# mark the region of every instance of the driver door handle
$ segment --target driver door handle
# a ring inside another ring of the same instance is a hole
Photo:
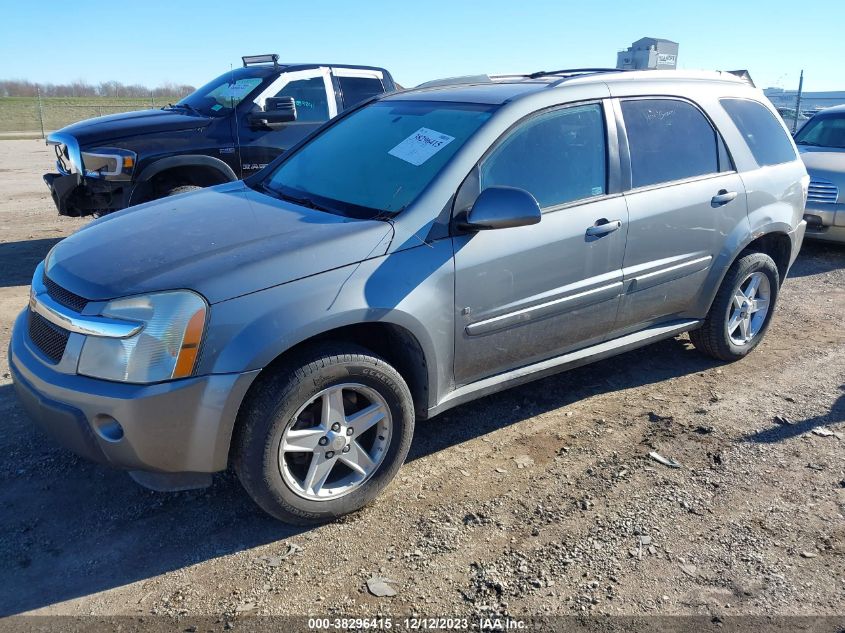
[[[617,220],[609,221],[603,218],[596,221],[596,223],[586,229],[586,235],[593,237],[600,237],[618,230],[622,225],[622,220]]]
[[[711,204],[715,206],[723,205],[728,203],[735,199],[738,195],[736,191],[728,191],[722,188],[711,200]]]

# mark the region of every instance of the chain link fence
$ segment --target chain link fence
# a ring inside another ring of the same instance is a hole
[[[180,97],[152,97],[148,99],[97,97],[83,97],[73,98],[1,97],[0,102],[0,138],[43,138],[51,132],[81,120],[123,112],[160,108],[168,104],[177,102]]]

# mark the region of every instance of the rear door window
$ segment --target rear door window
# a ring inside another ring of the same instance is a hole
[[[606,148],[603,110],[599,103],[562,108],[533,118],[520,125],[503,140],[483,162],[480,170],[482,190],[492,186],[507,186],[520,188],[532,193],[542,209],[606,194]]]
[[[687,102],[674,99],[636,99],[622,101],[621,106],[631,155],[632,186],[636,188],[712,174],[720,172],[721,140],[712,125],[698,108]],[[728,161],[726,154],[722,154],[722,162]]]
[[[293,97],[296,105],[297,115],[297,122],[320,122],[328,120],[329,115],[328,99],[323,76],[293,80],[286,84],[274,97]]]
[[[759,166],[773,165],[795,161],[797,157],[787,133],[770,110],[760,103],[746,99],[724,98],[720,102],[742,135]]]
[[[382,94],[384,90],[382,82],[378,77],[338,76],[337,78],[343,95],[344,108],[348,108],[374,96]]]

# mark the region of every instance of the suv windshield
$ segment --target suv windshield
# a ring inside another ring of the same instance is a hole
[[[303,204],[351,217],[364,219],[398,213],[413,201],[464,143],[491,115],[496,106],[477,104],[386,100],[374,103],[344,118],[307,143],[264,178],[260,186],[265,192]]]
[[[181,109],[206,116],[223,116],[231,112],[240,102],[254,91],[264,82],[268,75],[267,68],[246,67],[230,71],[213,80],[182,99],[174,106],[169,108]]]
[[[845,113],[834,115],[817,115],[805,124],[795,136],[795,143],[801,145],[818,146],[845,149]]]

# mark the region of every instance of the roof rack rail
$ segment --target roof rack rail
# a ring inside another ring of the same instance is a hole
[[[245,67],[253,65],[272,63],[274,67],[278,67],[279,54],[264,54],[262,55],[242,56],[243,66]]]
[[[539,71],[526,75],[527,78],[535,79],[548,76],[587,74],[619,72],[628,72],[630,69],[624,69],[601,67],[595,67],[593,68],[581,68],[565,69],[550,71]]]
[[[428,88],[479,83],[491,83],[491,78],[489,75],[483,74],[481,75],[470,75],[442,78],[428,81],[415,86],[415,88]]]
[[[550,83],[548,87],[553,87],[568,79],[581,75],[590,74],[618,72],[627,72],[629,69],[601,68],[575,68],[550,71],[541,71],[530,73],[486,74],[449,77],[429,81],[419,84],[414,88],[427,88],[473,84],[488,84],[498,81],[539,79],[545,77],[554,77],[558,80]]]

